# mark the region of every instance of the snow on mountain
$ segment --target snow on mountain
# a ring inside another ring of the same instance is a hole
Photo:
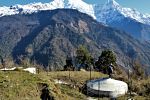
[[[53,1],[49,3],[45,3],[43,4],[39,2],[40,3],[33,3],[25,5],[16,5],[8,7],[0,7],[0,16],[11,15],[22,13],[26,13],[24,14],[29,13],[31,13],[36,12],[40,10],[50,10],[58,8],[64,8],[64,5],[62,0],[57,0]]]
[[[97,11],[95,14],[98,21],[115,28],[126,32],[131,36],[136,39],[140,40],[141,41],[150,41],[150,18],[148,14],[146,15],[143,14],[134,9],[129,8],[125,8],[120,5],[114,0],[109,0],[100,8],[102,10]],[[99,8],[94,7],[96,8],[94,9],[99,9]]]
[[[127,17],[138,21],[139,22],[146,24],[150,24],[150,19],[149,15],[146,15],[142,14],[136,10],[134,9],[128,8],[124,8],[118,4],[115,0],[108,0],[101,9],[99,13],[99,16],[97,16],[97,20],[106,24],[112,21],[119,20],[120,20],[125,17]],[[97,9],[96,7],[95,9]]]
[[[67,8],[71,8],[76,9],[82,12],[92,16],[95,20],[96,18],[96,17],[94,13],[94,9],[92,4],[88,4],[84,2],[81,0],[65,0],[63,1],[68,1],[68,5],[64,7]]]
[[[3,16],[8,15],[12,15],[21,13],[29,13],[29,14],[34,12],[38,12],[40,10],[51,10],[59,8],[65,8],[76,9],[91,16],[95,19],[96,19],[100,22],[107,24],[107,22],[115,21],[116,20],[120,20],[124,17],[128,17],[138,21],[139,22],[150,25],[150,15],[142,14],[134,9],[126,8],[124,8],[118,4],[115,0],[109,0],[102,6],[98,4],[99,5],[96,5],[88,4],[81,0],[53,0],[52,2],[48,3],[33,3],[25,5],[16,5],[8,7],[5,6],[1,7],[0,8],[0,17]]]
[[[8,7],[4,6],[5,7],[0,7],[0,16],[11,15],[22,13],[31,13],[36,12],[40,10],[51,10],[59,8],[67,8],[76,9],[82,12],[87,13],[87,14],[93,16],[91,17],[96,18],[94,14],[94,10],[92,5],[86,3],[81,0],[55,0],[49,3],[33,3],[25,5],[16,5]]]

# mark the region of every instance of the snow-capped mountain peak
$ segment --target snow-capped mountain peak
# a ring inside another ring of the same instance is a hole
[[[127,17],[138,21],[139,22],[146,24],[150,24],[150,19],[149,21],[150,17],[147,15],[145,15],[141,13],[134,9],[129,8],[125,8],[121,6],[114,0],[108,0],[103,6],[100,11],[100,13],[98,17],[97,15],[97,20],[106,24],[110,22],[118,20],[118,21],[125,17]]]
[[[92,4],[88,4],[81,0],[68,0],[68,2],[66,6],[63,8],[69,8],[76,9],[91,16],[95,19],[96,19],[96,17],[94,13],[94,9]],[[63,0],[65,1],[67,0]]]
[[[94,12],[93,5],[89,4],[86,3],[81,0],[53,0],[52,2],[46,3],[32,3],[25,5],[16,5],[8,7],[4,6],[5,7],[0,7],[0,17],[3,16],[8,15],[12,15],[22,13],[31,13],[36,12],[42,10],[51,10],[59,8],[67,8],[76,9],[80,11],[88,14],[89,15],[90,15],[94,18],[96,18],[94,14]]]
[[[116,8],[120,6],[115,0],[109,0],[105,3],[104,7],[106,8],[113,7],[111,8]]]
[[[21,14],[23,13],[24,14],[37,12],[43,10],[51,10],[59,8],[65,8],[76,9],[91,16],[95,19],[98,19],[96,20],[105,24],[107,24],[107,22],[111,22],[116,20],[120,20],[124,17],[128,17],[138,21],[139,22],[146,24],[150,24],[150,16],[149,14],[145,15],[133,9],[128,8],[124,8],[118,4],[115,0],[108,0],[101,8],[101,5],[94,5],[85,3],[83,0],[53,0],[52,2],[46,3],[32,3],[25,5],[16,5],[8,7],[5,6],[1,7],[0,8],[0,17],[8,15]]]
[[[102,9],[96,12],[96,17],[98,21],[105,24],[118,29],[126,32],[130,34],[129,35],[136,39],[138,39],[142,41],[150,41],[150,26],[149,28],[150,24],[150,19],[149,14],[143,14],[139,12],[135,9],[127,8],[123,7],[120,5],[114,0],[109,0],[100,8]],[[95,9],[97,9],[96,7]]]

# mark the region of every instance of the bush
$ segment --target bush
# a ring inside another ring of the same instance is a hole
[[[141,64],[140,64],[137,62],[135,62],[133,66],[133,73],[132,78],[137,79],[143,79],[145,76],[144,70],[142,68]]]

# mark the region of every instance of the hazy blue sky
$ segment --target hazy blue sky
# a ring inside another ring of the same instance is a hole
[[[150,0],[116,0],[118,3],[125,7],[127,7],[134,8],[143,13],[149,13],[150,15]],[[8,6],[16,4],[26,4],[34,2],[49,2],[53,0],[0,0],[0,6]],[[108,0],[82,0],[88,3],[98,4],[96,3],[101,4],[102,4]]]

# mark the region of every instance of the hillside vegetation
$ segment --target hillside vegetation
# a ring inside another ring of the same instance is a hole
[[[40,97],[43,83],[44,84],[48,84],[51,94],[54,98],[56,100],[85,100],[86,98],[87,97],[83,94],[79,92],[79,88],[83,85],[86,80],[89,80],[90,76],[89,77],[89,72],[71,72],[70,79],[69,78],[69,72],[49,72],[48,74],[45,72],[41,72],[40,74],[34,75],[27,72],[21,71],[14,71],[4,72],[0,71],[0,100],[40,100]],[[63,85],[55,84],[54,79],[60,79],[65,81],[73,85]],[[92,72],[92,78],[93,78],[103,77],[107,75],[101,74],[100,74],[97,72]],[[76,87],[78,88],[75,88]]]
[[[41,72],[38,74],[34,75],[20,70],[21,71],[12,71],[4,72],[0,71],[0,100],[40,100],[40,97],[43,84],[47,84],[50,91],[50,95],[56,100],[87,100],[88,97],[84,94],[81,91],[82,88],[86,81],[90,79],[90,72],[76,71],[72,72],[74,71],[69,72],[69,71],[49,72]],[[133,96],[131,97],[136,98],[136,100],[144,100],[149,99],[149,91],[150,89],[148,84],[150,81],[150,79],[145,79],[147,80],[142,79],[144,80],[138,81],[134,80],[133,83],[132,90],[134,90],[136,92],[141,92],[141,96],[137,94],[137,96]],[[99,78],[103,77],[107,77],[107,75],[97,72],[92,72],[91,75],[91,79]],[[55,79],[63,81],[69,84],[66,85],[58,84],[55,84]],[[128,96],[129,95],[118,98],[120,100],[126,99]],[[148,93],[142,94],[145,90],[143,89],[148,89],[147,92]],[[99,100],[108,100],[108,98],[102,98]],[[143,87],[148,86],[145,88]],[[69,74],[70,72],[70,76]]]

